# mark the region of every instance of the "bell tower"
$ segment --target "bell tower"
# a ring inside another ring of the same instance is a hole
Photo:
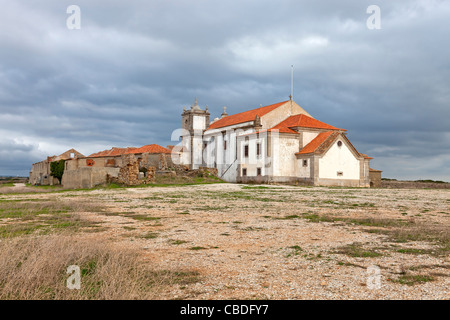
[[[184,130],[184,135],[182,136],[183,148],[183,162],[185,165],[189,165],[190,169],[197,169],[202,164],[203,142],[203,133],[209,126],[209,118],[210,114],[207,105],[204,111],[198,105],[196,97],[195,102],[188,111],[185,107],[182,116],[182,127]]]

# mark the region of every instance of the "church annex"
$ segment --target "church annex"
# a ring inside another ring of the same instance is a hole
[[[182,116],[182,126],[181,143],[177,147],[181,154],[181,164],[188,165],[192,170],[201,167],[217,168],[219,177],[228,182],[257,183],[288,183],[312,185],[331,186],[371,187],[369,162],[373,158],[358,152],[346,136],[346,130],[327,124],[316,119],[291,99],[286,101],[231,115],[227,115],[225,107],[220,119],[219,117],[210,122],[208,106],[204,110],[199,107],[196,100],[189,110],[184,109]]]

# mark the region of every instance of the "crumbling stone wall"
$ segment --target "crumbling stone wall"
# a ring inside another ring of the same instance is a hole
[[[121,156],[122,165],[120,168],[118,176],[116,179],[111,177],[109,178],[109,182],[112,182],[131,186],[135,185],[139,185],[143,183],[148,184],[155,182],[155,174],[156,170],[155,167],[146,167],[145,170],[146,174],[144,179],[140,179],[139,175],[140,163],[139,158],[138,160],[134,154],[126,154]]]
[[[174,165],[171,159],[170,154],[165,154],[161,153],[157,154],[142,153],[141,155],[137,155],[138,159],[142,160],[140,162],[140,168],[154,167],[158,170],[163,171],[167,170]]]
[[[159,170],[167,170],[168,168],[166,156],[165,154],[159,154]]]
[[[135,154],[126,154],[121,156],[122,164],[119,171],[118,180],[119,183],[127,185],[138,185],[141,183],[139,179],[139,163],[134,155]]]
[[[155,167],[148,167],[147,169],[145,181],[146,184],[154,183],[155,181]]]

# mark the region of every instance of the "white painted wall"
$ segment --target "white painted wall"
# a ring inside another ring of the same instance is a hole
[[[293,177],[297,175],[296,169],[296,165],[297,160],[295,154],[295,153],[299,152],[299,141],[295,135],[283,136],[285,135],[280,135],[278,142],[273,141],[273,154],[272,152],[273,160],[273,175],[276,176],[283,176],[281,177],[291,176]]]
[[[240,138],[238,144],[240,151],[240,155],[239,160],[241,164],[241,167],[247,169],[247,176],[257,176],[257,168],[261,168],[261,175],[263,176],[267,175],[265,164],[266,164],[267,154],[267,134],[261,134],[258,138],[255,134]],[[248,157],[245,157],[244,149],[246,145],[249,147],[249,152]],[[257,156],[257,144],[260,144],[260,154],[261,155]],[[249,139],[247,141],[246,137]]]
[[[230,126],[223,137],[223,129],[222,131],[215,129],[206,131],[203,137],[203,143],[207,142],[206,159],[207,166],[212,168],[217,167],[219,176],[226,181],[231,182],[235,182],[238,174],[237,169],[239,161],[235,161],[237,158],[237,137],[243,135],[249,134],[255,132],[252,128],[244,130],[238,126],[235,126],[233,130]],[[226,151],[224,148],[224,141],[227,141],[227,146]]]
[[[198,116],[194,115],[193,118],[193,129],[196,130],[205,130],[206,128],[206,120],[205,116]]]
[[[322,158],[319,159],[319,178],[330,179],[360,179],[360,162],[354,155],[351,151],[348,146],[343,139],[337,139],[334,143]],[[338,141],[342,141],[342,146],[340,147],[337,146]],[[343,176],[338,176],[337,173],[338,171],[343,172]]]
[[[202,136],[196,136],[192,137],[193,142],[192,145],[193,151],[192,149],[193,160],[192,158],[193,164],[193,169],[198,169],[202,164],[202,160],[203,141]]]
[[[305,178],[310,178],[311,176],[311,161],[314,161],[310,158],[299,158],[297,161],[297,167],[298,177]],[[303,166],[303,161],[306,160],[307,162],[307,166]]]
[[[181,164],[186,165],[190,165],[191,157],[190,136],[188,135],[183,135],[181,139],[181,142],[175,146],[174,150],[182,150],[181,154],[180,163]]]

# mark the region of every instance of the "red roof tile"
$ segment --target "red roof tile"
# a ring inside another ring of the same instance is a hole
[[[347,131],[344,129],[340,129],[332,126],[325,123],[303,114],[298,114],[300,115],[295,115],[291,116],[280,123],[271,129],[277,129],[281,132],[291,132],[289,133],[296,132],[289,128],[299,127],[306,128],[313,128],[331,130],[340,130]]]
[[[129,153],[137,154],[144,153],[161,153],[170,154],[171,152],[172,151],[168,149],[156,144],[150,144],[152,145],[148,145],[135,149]]]
[[[300,152],[296,153],[297,154],[307,154],[316,152],[319,148],[335,131],[328,131],[326,132],[322,132],[302,149]]]
[[[301,150],[296,155],[303,154],[309,154],[313,153],[317,154],[321,154],[326,151],[329,147],[336,139],[340,134],[340,132],[334,130],[332,131],[322,132]],[[366,159],[373,159],[365,154],[359,153],[350,142],[346,136],[342,133],[342,138],[346,140],[352,150],[354,150],[357,155]]]
[[[119,156],[123,154],[129,153],[137,148],[132,147],[124,148],[118,148],[114,147],[111,149],[102,151],[95,153],[92,154],[88,156],[89,158],[96,157],[108,157]]]
[[[210,124],[207,130],[214,129],[229,126],[246,122],[254,120],[258,115],[260,117],[279,107],[289,101],[282,102],[259,108],[232,115],[227,116],[216,121]]]
[[[138,148],[133,147],[123,148],[118,148],[114,147],[111,149],[102,151],[95,153],[92,154],[88,156],[89,158],[96,157],[112,157],[119,156],[124,154],[128,154],[153,153],[162,153],[169,154],[172,152],[168,149],[163,147],[156,144],[150,144],[152,145],[148,145]]]

